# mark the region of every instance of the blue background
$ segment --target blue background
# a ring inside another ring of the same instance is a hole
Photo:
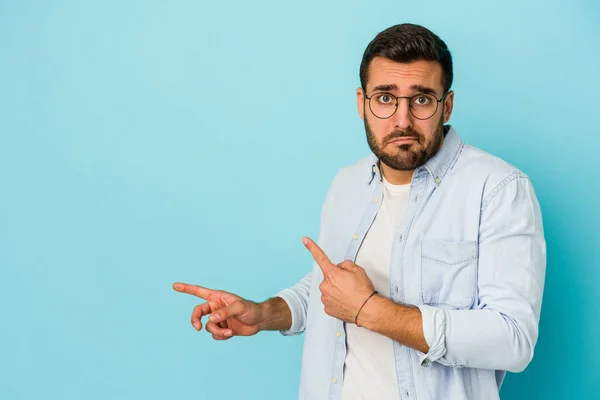
[[[359,1],[252,2],[162,1],[0,1],[0,399],[145,399],[208,398],[293,399],[297,394],[303,337],[285,338],[274,332],[216,343],[204,331],[197,333],[188,322],[192,309],[200,300],[172,291],[171,283],[181,281],[230,290],[259,302],[301,278],[313,265],[300,237],[317,235],[320,208],[328,185],[338,169],[370,154],[354,100],[363,49],[378,32],[401,21],[423,24],[445,39],[455,58],[455,109],[451,122],[465,141],[506,159],[530,175],[541,203],[548,242],[548,264],[539,340],[534,360],[523,374],[509,374],[500,394],[507,399],[597,399],[600,365],[599,277],[600,241],[599,181],[600,7],[595,1],[557,1],[447,2]]]

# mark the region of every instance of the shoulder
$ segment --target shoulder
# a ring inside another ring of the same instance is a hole
[[[339,199],[360,196],[363,189],[368,191],[372,168],[375,159],[373,155],[369,155],[360,159],[352,164],[343,167],[337,170],[330,184],[327,197]]]
[[[531,185],[530,179],[524,172],[505,160],[471,145],[464,144],[463,150],[452,172],[460,179],[468,182],[481,184],[482,190],[482,200],[484,204],[490,200],[500,191],[512,182],[522,182],[527,185]]]
[[[334,183],[341,184],[350,184],[352,185],[362,181],[366,184],[368,184],[373,165],[375,161],[373,154],[360,159],[354,163],[343,167],[339,169],[334,178]]]

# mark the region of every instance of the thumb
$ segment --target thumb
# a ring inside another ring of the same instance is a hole
[[[236,301],[228,306],[220,309],[217,311],[212,313],[210,317],[210,322],[217,323],[239,315],[244,313],[246,308],[242,301]]]

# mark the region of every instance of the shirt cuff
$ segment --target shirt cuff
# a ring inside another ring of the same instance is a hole
[[[427,354],[419,352],[419,362],[421,366],[429,366],[430,363],[440,360],[446,353],[446,315],[443,309],[425,305],[418,306],[422,315],[422,326],[425,340],[429,346],[429,350]],[[441,362],[443,364],[447,363]]]
[[[298,335],[304,332],[305,322],[305,313],[301,310],[303,310],[302,303],[294,291],[288,288],[283,290],[276,294],[276,297],[282,298],[287,304],[290,310],[292,318],[292,322],[291,326],[289,330],[280,330],[279,332],[284,336],[291,336]]]

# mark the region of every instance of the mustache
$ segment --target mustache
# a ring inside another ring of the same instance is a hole
[[[416,139],[420,142],[421,135],[417,132],[411,129],[410,130],[400,131],[395,131],[390,134],[385,138],[384,143],[389,143],[389,142],[399,138],[412,138]]]

